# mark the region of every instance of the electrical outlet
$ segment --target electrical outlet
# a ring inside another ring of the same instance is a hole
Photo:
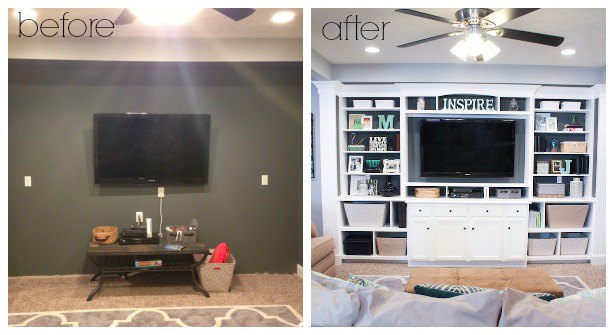
[[[158,187],[158,197],[162,198],[163,197],[165,196],[164,187]]]
[[[143,222],[143,212],[141,212],[137,211],[136,214],[136,222],[140,223]]]
[[[264,186],[268,185],[268,175],[262,175],[261,178],[261,184]]]
[[[24,176],[24,186],[27,187],[31,187],[32,185],[31,176]]]

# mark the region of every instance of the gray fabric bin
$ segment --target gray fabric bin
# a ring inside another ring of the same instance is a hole
[[[376,241],[378,253],[378,255],[385,256],[405,256],[407,253],[407,238],[399,237],[376,237]]]
[[[537,234],[533,233],[529,234],[528,241],[528,256],[551,256],[555,254],[557,238],[557,236],[553,234],[549,233],[541,233]]]

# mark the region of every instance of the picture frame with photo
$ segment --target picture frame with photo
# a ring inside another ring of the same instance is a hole
[[[558,131],[557,117],[547,117],[547,126],[546,131],[552,132],[557,131]]]
[[[362,173],[363,171],[363,165],[364,157],[362,156],[354,156],[352,155],[348,157],[348,173]]]
[[[363,195],[364,191],[362,192],[360,190],[365,188],[360,186],[369,183],[370,179],[371,178],[367,175],[351,175],[350,178],[349,195],[354,196],[358,196]]]
[[[383,173],[400,173],[400,159],[384,159],[383,162]]]
[[[547,131],[547,118],[550,117],[550,113],[535,113],[535,130],[538,131]]]
[[[551,159],[550,164],[550,173],[553,174],[560,174],[561,172],[561,170],[560,170],[563,165],[563,160],[559,159]]]
[[[363,124],[363,129],[373,129],[373,117],[369,115],[363,115],[361,118],[362,126]]]
[[[366,115],[363,114],[349,114],[348,117],[348,129],[363,129],[362,117]]]

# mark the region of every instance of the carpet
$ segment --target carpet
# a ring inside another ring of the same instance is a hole
[[[289,305],[275,305],[273,306],[227,306],[156,308],[114,309],[32,313],[11,313],[8,318],[9,326],[14,327],[149,327],[285,327],[291,326],[296,327],[301,325],[301,316]]]
[[[394,291],[404,291],[410,277],[408,276],[396,276],[374,275],[358,275],[364,279],[369,280],[381,285],[385,286]],[[552,278],[559,286],[563,291],[565,296],[572,295],[582,290],[590,289],[578,276],[552,276]]]

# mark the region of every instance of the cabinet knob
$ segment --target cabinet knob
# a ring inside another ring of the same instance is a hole
[[[464,227],[463,226],[463,230],[466,230],[468,228]]]
[[[517,213],[519,213],[519,210],[516,210]]]
[[[453,210],[449,210],[450,214],[452,211]]]
[[[486,210],[486,213],[490,212],[488,211],[490,210]]]
[[[427,227],[427,230],[430,230],[430,227]]]
[[[512,227],[508,227],[508,230],[512,229],[510,228]]]
[[[475,228],[472,228],[472,230],[475,230]]]
[[[418,211],[421,212],[423,210],[419,209]]]

